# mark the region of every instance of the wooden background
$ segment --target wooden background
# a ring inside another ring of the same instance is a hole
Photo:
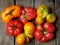
[[[55,13],[57,17],[57,19],[56,24],[55,22],[56,28],[55,39],[54,39],[51,41],[47,43],[41,43],[39,42],[35,39],[34,39],[29,43],[25,45],[60,45],[60,0],[0,0],[0,12],[1,12],[7,7],[11,5],[18,4],[22,6],[31,6],[35,8],[36,8],[42,4],[45,4],[51,7],[53,13]],[[1,17],[0,19],[0,45],[17,45],[15,42],[15,37],[10,36],[6,33],[5,28],[6,28],[6,24],[2,22]]]

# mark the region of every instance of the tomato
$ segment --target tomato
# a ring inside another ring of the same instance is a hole
[[[2,17],[2,21],[6,23],[10,22],[13,18],[18,17],[21,15],[21,9],[22,11],[21,6],[17,5],[13,5],[8,7],[2,12],[1,17]]]
[[[23,25],[20,21],[16,20],[12,20],[12,21],[8,23],[6,27],[6,31],[9,35],[16,36],[22,32],[22,29]]]
[[[40,40],[44,35],[42,31],[40,30],[36,30],[34,33],[35,38],[38,40]]]
[[[47,33],[47,35],[45,35],[48,40],[52,40],[54,38],[54,34],[52,33]]]
[[[24,24],[24,32],[26,35],[27,36],[30,38],[33,38],[33,34],[35,29],[35,25],[31,22],[26,22],[28,23]]]
[[[40,40],[39,41],[43,43],[45,42],[48,42],[47,38],[45,36]]]
[[[36,23],[38,24],[42,24],[44,22],[44,18],[40,16],[37,16],[35,20]]]
[[[42,25],[36,25],[36,30],[41,30],[42,32],[43,28]]]
[[[43,42],[41,43],[47,42],[53,39],[54,38],[54,34],[52,33],[48,33],[40,40],[38,41]]]
[[[33,8],[29,6],[25,7],[22,11],[23,18],[21,15],[20,19],[23,24],[24,24],[28,21],[34,19],[36,16],[36,10]]]
[[[26,39],[26,37],[24,33],[19,34],[16,38],[16,43],[20,45],[24,44]]]
[[[37,12],[37,16],[43,16],[41,17],[45,18],[49,12],[49,10],[50,10],[48,6],[44,5],[42,5],[38,7]]]
[[[56,18],[57,17],[53,14],[48,14],[46,18],[47,22],[51,22],[51,23],[55,22]]]
[[[44,22],[46,23],[43,23],[43,27],[42,25],[36,25],[36,31],[34,31],[34,36],[38,41],[43,42],[41,43],[47,42],[53,39],[54,37],[54,33],[55,29],[54,25],[48,22]]]
[[[29,22],[28,18],[25,17],[25,15],[21,15],[20,17],[20,21],[24,24],[28,22]]]
[[[54,32],[55,30],[55,28],[53,24],[48,22],[45,22],[43,26],[45,30],[47,30],[49,32]]]

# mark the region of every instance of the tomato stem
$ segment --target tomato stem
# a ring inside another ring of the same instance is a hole
[[[45,30],[43,30],[44,35],[48,34],[47,33],[47,31]]]
[[[13,15],[12,14],[12,12],[16,9],[12,9],[10,12],[5,15],[5,17],[9,14]]]
[[[17,27],[16,25],[13,26],[15,30]]]

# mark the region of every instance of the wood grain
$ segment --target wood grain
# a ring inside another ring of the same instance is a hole
[[[57,44],[55,45],[60,45],[60,0],[55,0],[55,12],[57,17],[56,26],[57,27],[56,30],[57,28],[56,35],[56,42]]]
[[[6,28],[6,24],[2,22],[1,17],[0,19],[0,45],[14,45],[14,38],[8,35],[5,30]],[[1,12],[7,7],[14,4],[13,1],[14,0],[8,0],[10,1],[6,0],[0,0],[0,12]]]
[[[55,0],[55,11],[57,18],[56,24],[57,30],[60,30],[60,0]]]

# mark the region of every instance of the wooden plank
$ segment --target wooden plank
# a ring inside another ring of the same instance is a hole
[[[57,31],[56,35],[56,39],[57,43],[56,41],[57,45],[60,45],[60,0],[55,0],[55,12],[57,16],[57,20],[56,25],[58,31]]]
[[[54,3],[56,3],[52,0],[35,0],[35,8],[39,8],[37,7],[43,4],[48,5],[51,9],[53,14],[54,12],[55,14],[54,8],[55,10],[55,6]],[[55,45],[55,39],[51,41],[46,43],[42,43],[36,40],[35,41],[35,45]]]
[[[6,24],[2,22],[1,17],[0,19],[0,45],[14,45],[14,37],[8,35],[5,30],[6,28]],[[7,7],[11,5],[13,5],[13,0],[8,0],[10,1],[6,0],[0,0],[0,12],[1,12]]]
[[[56,24],[57,30],[60,30],[60,0],[55,0],[55,12],[57,16],[57,20]]]
[[[56,44],[57,43],[56,45],[60,45],[60,30],[58,30],[56,34],[56,42],[57,40]]]
[[[34,7],[34,2],[33,1],[35,0],[16,0],[16,4],[18,4],[24,7],[29,6]],[[32,41],[24,45],[34,45],[34,38]],[[16,45],[17,45],[17,44],[16,43]]]

